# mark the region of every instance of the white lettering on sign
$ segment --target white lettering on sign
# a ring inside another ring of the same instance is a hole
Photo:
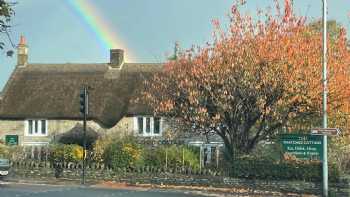
[[[319,141],[286,141],[286,140],[282,142],[285,144],[295,144],[306,145],[310,145],[308,144],[313,145],[319,145],[322,143]]]

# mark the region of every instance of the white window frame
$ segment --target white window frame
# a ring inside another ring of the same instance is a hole
[[[48,136],[48,120],[44,119],[26,119],[25,122],[25,136],[36,136],[41,137]],[[45,126],[46,126],[45,130],[45,134],[42,134],[42,121],[45,121]],[[29,121],[32,121],[32,132],[30,135],[29,130]],[[35,125],[37,125],[37,131],[35,131]]]
[[[149,116],[135,116],[134,119],[134,130],[137,136],[149,137],[158,136],[162,136],[163,128],[163,118],[161,117],[156,117],[159,118],[159,133],[154,133],[154,121],[155,117]],[[142,118],[143,122],[143,125],[142,134],[139,133],[139,129],[138,120],[140,118]],[[150,131],[148,134],[146,131],[146,122],[147,118],[150,118]]]

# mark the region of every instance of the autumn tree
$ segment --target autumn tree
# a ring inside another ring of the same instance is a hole
[[[146,81],[143,96],[154,109],[156,114],[175,119],[195,133],[202,134],[209,134],[214,133],[220,136],[225,144],[228,155],[232,159],[235,152],[248,153],[253,150],[257,143],[270,137],[274,137],[283,126],[292,131],[296,125],[320,126],[312,122],[313,117],[320,117],[320,112],[322,100],[322,87],[321,78],[322,66],[321,61],[322,37],[320,32],[316,31],[306,22],[306,18],[294,15],[289,1],[285,0],[284,10],[275,0],[276,14],[272,15],[270,11],[258,11],[258,20],[253,20],[251,15],[243,14],[239,9],[246,4],[241,1],[232,5],[229,28],[222,28],[218,21],[214,21],[214,38],[212,43],[200,48],[190,50],[178,56],[177,60],[168,62],[165,66],[164,71],[155,75],[152,80]],[[350,59],[345,30],[341,28],[339,34],[331,44],[329,50],[329,60],[330,70],[329,89],[330,111],[342,108],[349,97],[349,71]]]
[[[13,48],[14,46],[14,45],[11,40],[11,38],[9,32],[11,27],[10,22],[14,14],[14,10],[12,8],[15,3],[9,3],[9,2],[4,0],[0,0],[0,31],[10,43]],[[5,47],[5,43],[4,41],[0,41],[0,49],[4,49]],[[8,50],[7,53],[8,56],[12,56],[13,52],[12,50]]]

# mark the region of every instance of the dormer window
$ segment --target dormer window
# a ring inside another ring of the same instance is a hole
[[[33,119],[29,119],[25,121],[25,135],[28,136],[47,136],[48,134],[47,124],[47,120],[41,119],[43,120]]]

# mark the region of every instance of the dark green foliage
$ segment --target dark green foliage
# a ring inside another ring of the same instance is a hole
[[[267,160],[260,160],[249,158],[235,160],[232,166],[231,176],[239,178],[255,179],[272,180],[295,180],[312,181],[316,181],[320,182],[322,179],[322,167],[321,163],[315,162],[280,162],[278,163]],[[333,182],[339,180],[339,172],[335,166],[331,164],[329,166],[329,180]]]
[[[58,139],[58,143],[67,144],[77,144],[83,147],[84,144],[83,139],[83,125],[79,124],[76,125],[76,126],[69,131],[57,137]],[[86,145],[88,150],[91,150],[93,146],[93,145],[98,138],[99,137],[98,133],[89,127],[87,127],[86,134]]]
[[[167,167],[171,168],[182,167],[190,167],[194,169],[198,169],[199,167],[199,147],[181,146],[172,145],[170,146],[161,146],[149,148],[144,148],[143,153],[143,155],[144,165],[149,166],[161,167],[165,167],[166,165],[166,157],[167,159]]]
[[[67,145],[63,144],[51,144],[49,148],[49,160],[51,163],[70,162],[80,162],[82,159],[83,153],[83,149],[81,146],[74,144]]]
[[[0,0],[0,32],[5,34],[10,43],[11,43],[12,47],[15,47],[10,38],[9,32],[10,26],[11,28],[10,21],[11,19],[14,14],[12,7],[15,3],[9,3],[9,2],[4,0]],[[1,41],[0,44],[0,50],[4,49],[5,47],[5,43]],[[12,56],[13,53],[11,51],[13,50],[6,51],[8,56]]]
[[[131,162],[131,156],[129,155],[124,151],[122,151],[122,144],[118,144],[112,143],[114,144],[109,145],[105,151],[104,156],[104,160],[107,165],[114,169],[124,167],[129,167],[129,163]]]
[[[9,3],[4,0],[0,0],[0,5],[1,9],[0,10],[1,22],[2,20],[1,24],[5,23],[3,22],[7,22],[11,19],[10,18],[14,13],[11,7],[13,4]]]
[[[148,147],[143,149],[143,161],[145,166],[150,166],[161,167],[165,166],[165,150],[160,148],[161,147]]]
[[[57,179],[58,178],[62,177],[63,173],[63,168],[62,164],[65,162],[79,162],[82,160],[83,156],[83,149],[81,146],[73,144],[69,145],[59,144],[52,144],[49,148],[50,153],[49,156],[49,160],[52,165],[53,165],[54,169],[54,175]]]
[[[130,138],[131,139],[125,139],[117,141],[114,142],[108,145],[103,154],[103,159],[104,163],[113,169],[122,168],[130,168],[135,167],[140,164],[141,161],[142,163],[141,156],[141,149],[135,141]]]

